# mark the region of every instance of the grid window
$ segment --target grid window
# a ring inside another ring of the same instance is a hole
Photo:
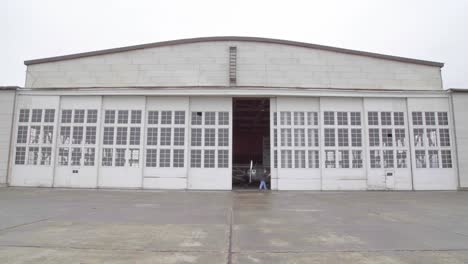
[[[194,125],[202,125],[202,121],[203,113],[201,112],[192,112],[191,117],[191,124]]]
[[[68,166],[69,160],[69,148],[59,148],[58,164],[61,166]]]
[[[204,141],[205,139],[204,145],[207,146],[215,146],[216,133],[216,129],[212,128],[205,128],[205,134]]]
[[[103,144],[106,145],[113,145],[114,141],[114,127],[104,127],[103,140]]]
[[[116,167],[120,167],[125,166],[125,155],[126,149],[121,148],[117,148],[116,150],[115,148],[115,165]]]
[[[172,124],[172,111],[161,111],[161,124]]]
[[[426,168],[426,163],[425,150],[415,150],[416,166],[416,168]]]
[[[277,129],[275,129],[277,128],[273,129],[273,135],[274,133],[273,139],[273,143],[274,147],[277,147],[277,140],[278,142],[277,137],[278,137],[277,133]]]
[[[44,126],[43,129],[43,138],[42,143],[45,144],[52,144],[53,140],[53,133],[54,127],[52,126]]]
[[[111,148],[105,148],[103,149],[102,160],[102,166],[112,166],[113,154],[113,149]]]
[[[114,124],[115,122],[115,110],[106,110],[105,113],[104,122],[107,124]]]
[[[47,123],[53,123],[55,120],[55,109],[45,109],[44,116],[44,122]]]
[[[307,115],[307,121],[308,119],[307,123],[308,125],[312,125],[317,126],[318,124],[318,113],[316,112],[308,112]]]
[[[229,166],[229,150],[218,150],[218,168],[228,168]]]
[[[159,167],[170,167],[170,156],[171,150],[169,149],[160,149],[160,156]]]
[[[292,151],[290,150],[281,150],[281,167],[284,168],[292,168]]]
[[[351,128],[351,142],[353,147],[362,147],[362,133],[361,129],[357,129],[353,128],[352,130]]]
[[[381,162],[380,151],[378,150],[370,150],[370,164],[371,168],[381,168]]]
[[[335,151],[336,150],[325,150],[325,168],[336,168]]]
[[[174,146],[184,146],[185,138],[185,128],[176,128],[178,127],[174,128]]]
[[[305,130],[301,128],[299,129],[295,128],[297,129],[294,129],[294,146],[305,146]]]
[[[87,110],[87,123],[97,123],[97,112],[98,114],[97,110],[93,110],[95,109],[91,110]]]
[[[360,126],[361,124],[361,113],[359,112],[351,112],[350,115],[351,121],[351,125],[356,126]]]
[[[283,125],[291,125],[291,112],[280,112],[280,124]]]
[[[71,127],[60,127],[60,143],[63,144],[70,144],[71,131]]]
[[[395,129],[395,145],[398,147],[403,147],[405,146],[405,142],[406,138],[405,129]]]
[[[81,161],[82,157],[81,148],[72,148],[71,157],[71,165],[74,166],[79,166],[81,165]]]
[[[62,110],[61,121],[61,123],[71,123],[72,121],[72,110]]]
[[[449,150],[441,150],[441,154],[442,168],[452,168],[452,162],[451,151]]]
[[[437,134],[437,130],[434,128],[435,129],[431,128],[430,129],[426,129],[427,142],[429,147],[437,147],[438,145]]]
[[[291,129],[287,129],[283,128],[281,130],[281,146],[292,146]]]
[[[28,156],[27,154],[28,160],[28,164],[31,165],[38,165],[39,149],[39,147],[29,147],[28,150]]]
[[[394,168],[394,161],[393,150],[383,150],[383,154],[384,168]]]
[[[440,129],[439,130],[440,146],[445,147],[449,147],[450,145],[450,138],[449,129],[445,128],[442,128]]]
[[[404,124],[404,113],[402,112],[396,112],[392,113],[394,114],[394,125],[399,126],[403,126]]]
[[[142,115],[142,111],[140,110],[132,110],[131,113],[131,123],[134,124],[141,124]]]
[[[85,140],[85,144],[95,144],[96,142],[96,127],[94,126],[88,126],[90,127],[86,127],[86,133]]]
[[[130,136],[129,145],[140,145],[141,129],[140,127],[130,127]]]
[[[373,128],[369,129],[369,146],[379,146],[380,144],[379,133],[379,129],[376,129]]]
[[[325,128],[324,131],[324,136],[325,146],[335,146],[335,129],[331,128]]]
[[[15,164],[20,165],[21,165],[25,164],[26,158],[26,147],[16,147],[15,160]]]
[[[139,163],[140,149],[134,148],[130,148],[129,150],[129,154],[128,165],[131,167],[139,167]]]
[[[361,150],[352,150],[352,168],[361,168],[363,167],[363,163],[362,152]]]
[[[33,109],[32,111],[31,122],[38,122],[38,123],[42,122],[42,109]]]
[[[118,114],[117,121],[118,124],[128,124],[129,115],[129,111],[127,110],[118,110]]]
[[[338,146],[343,147],[343,146],[345,147],[349,146],[349,142],[348,129],[346,128],[339,128],[338,131]]]
[[[195,149],[197,150],[191,150],[191,160],[190,164],[192,168],[201,168],[201,150]]]
[[[149,145],[154,146],[159,144],[157,144],[158,140],[158,128],[154,127],[149,127],[151,128],[147,128],[147,145]]]
[[[19,116],[19,122],[29,122],[29,116],[30,110],[28,109],[20,109]]]
[[[41,126],[30,126],[29,143],[32,144],[39,144],[40,138],[40,136]]]
[[[326,111],[325,113],[324,111],[324,124],[327,125],[334,125],[334,112],[330,111]]]
[[[319,168],[319,154],[317,150],[308,150],[308,167],[311,168]]]
[[[185,111],[175,111],[174,114],[175,118],[174,116],[174,124],[185,124]]]
[[[216,112],[206,112],[205,115],[205,125],[215,125],[216,123]]]
[[[295,168],[304,168],[306,167],[305,160],[305,150],[296,150],[294,151],[295,157]]]
[[[28,126],[18,126],[17,137],[17,141],[15,142],[23,144],[27,143]]]
[[[319,145],[319,140],[318,129],[308,129],[308,146],[312,147],[318,147]],[[276,144],[275,145],[276,147]]]
[[[368,125],[379,125],[379,123],[378,112],[368,112]]]
[[[116,136],[116,145],[127,145],[127,136],[128,128],[126,127],[117,127]]]
[[[73,121],[75,123],[84,123],[85,114],[85,110],[74,110]]]
[[[429,164],[429,168],[439,168],[439,160],[438,151],[436,150],[428,150],[428,156]]]
[[[41,159],[40,164],[43,165],[49,165],[51,164],[52,148],[50,147],[42,147],[41,150]]]
[[[425,112],[425,124],[428,125],[434,125],[436,124],[435,117],[435,112]]]
[[[147,149],[146,152],[146,167],[156,167],[157,165],[157,149]]]
[[[439,112],[437,113],[438,117],[438,125],[440,125],[444,126],[448,125],[448,113],[446,112]]]
[[[182,149],[175,149],[173,152],[173,167],[180,168],[184,167],[184,150]]]
[[[349,151],[347,150],[339,150],[338,153],[338,167],[341,168],[349,168]]]
[[[389,147],[393,146],[393,136],[392,129],[382,129],[382,146],[385,147]]]
[[[78,127],[73,127],[72,142],[72,144],[82,144],[83,138],[83,134],[84,134],[82,125]]]
[[[167,128],[163,127],[162,129],[161,127],[160,144],[162,146],[170,146],[171,144],[171,128]]]
[[[229,146],[229,129],[225,128],[220,128],[222,129],[218,129],[218,146]]]
[[[294,125],[303,125],[305,124],[304,120],[305,116],[304,117],[304,112],[294,112]]]
[[[424,142],[423,138],[424,134],[424,130],[422,129],[413,129],[414,139],[414,143],[416,147],[422,147],[424,146]]]
[[[348,125],[348,113],[346,112],[337,112],[337,124],[340,125]]]
[[[202,144],[202,129],[200,128],[192,128],[191,131],[191,146],[201,146]]]
[[[95,148],[85,148],[84,151],[84,166],[94,166],[95,164]]]
[[[405,150],[397,150],[396,155],[397,164],[397,168],[407,168],[407,151]]]
[[[273,112],[273,125],[276,126],[277,126],[277,115],[278,117],[277,112]]]
[[[204,150],[204,168],[214,168],[215,166],[215,150]]]
[[[423,125],[423,123],[422,112],[412,112],[412,119],[413,125]]]
[[[158,119],[159,115],[157,114],[160,112],[156,111],[148,111],[148,124],[158,124]]]
[[[381,125],[385,126],[389,126],[392,125],[391,112],[381,112]]]
[[[278,164],[278,155],[277,150],[274,150],[274,168],[277,168]]]
[[[219,112],[218,115],[218,124],[221,125],[229,125],[229,112]]]

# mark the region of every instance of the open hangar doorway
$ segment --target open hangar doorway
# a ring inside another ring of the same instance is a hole
[[[233,158],[232,185],[233,189],[251,189],[258,188],[260,180],[266,169],[269,174],[270,170],[270,98],[233,98]],[[270,178],[267,178],[267,185],[270,190]]]

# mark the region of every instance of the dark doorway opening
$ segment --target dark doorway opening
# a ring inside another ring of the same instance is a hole
[[[270,170],[270,98],[233,98],[233,161],[232,184],[234,189],[251,188],[258,188],[262,176],[265,169],[269,174]],[[267,178],[267,185],[269,189],[269,178]]]

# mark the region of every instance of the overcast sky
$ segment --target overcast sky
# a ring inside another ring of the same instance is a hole
[[[75,0],[0,0],[0,85],[13,85],[24,86],[25,71],[24,60],[139,44],[192,37],[232,35],[277,38],[387,54],[420,59],[444,62],[443,74],[444,88],[468,88],[468,0],[308,0],[304,1],[284,0],[280,1],[230,0],[193,0],[189,1],[167,0],[163,1],[155,0]]]

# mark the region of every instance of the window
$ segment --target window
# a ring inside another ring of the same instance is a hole
[[[180,168],[184,167],[184,149],[174,149],[173,154],[173,167]]]
[[[84,166],[94,166],[95,164],[95,148],[85,148],[84,157]]]
[[[81,126],[77,127],[73,127],[72,142],[72,144],[82,144],[83,138],[83,127]]]
[[[33,109],[32,111],[31,122],[38,123],[42,122],[42,109]]]
[[[52,126],[43,126],[43,138],[42,143],[45,144],[52,144],[53,138],[53,133],[54,127]]]
[[[129,144],[132,145],[140,145],[141,128],[139,127],[131,127],[130,130],[130,140]]]
[[[404,113],[402,112],[396,112],[392,113],[394,114],[394,125],[397,126],[403,126],[404,124]]]
[[[449,150],[441,150],[441,154],[442,168],[452,168],[452,164],[451,151]]]
[[[318,150],[308,150],[308,167],[311,168],[319,168],[319,154]],[[275,153],[276,155],[276,152]]]
[[[163,146],[170,146],[171,144],[171,128],[163,127],[161,129],[160,141],[160,145]]]
[[[368,112],[368,125],[379,125],[378,112]]]
[[[205,146],[215,146],[216,130],[217,129],[211,128],[205,128]]]
[[[361,129],[357,129],[353,128],[352,130],[351,128],[351,142],[353,147],[362,147],[362,133]]]
[[[397,150],[396,155],[397,155],[396,160],[397,158],[397,168],[407,168],[407,151],[405,150]]]
[[[425,150],[415,150],[416,166],[416,168],[426,168],[426,161],[425,154]]]
[[[47,123],[53,123],[55,119],[55,109],[45,109],[44,116],[44,122]]]
[[[450,145],[450,140],[449,129],[446,128],[442,128],[440,129],[439,130],[440,146],[445,147],[449,147]]]
[[[352,150],[352,168],[361,168],[363,167],[362,150]]]
[[[158,128],[156,127],[150,127],[148,128],[147,129],[147,145],[155,146],[158,145]]]
[[[165,124],[169,125],[172,124],[172,111],[161,111],[161,124]]]
[[[69,162],[69,148],[65,148],[61,147],[63,148],[59,148],[59,158],[58,162],[59,166],[67,166]]]
[[[120,167],[125,166],[125,155],[126,149],[122,148],[116,148],[115,151],[115,165],[116,167]]]
[[[294,151],[295,155],[295,168],[304,168],[306,167],[305,160],[305,150],[296,150]]]
[[[424,133],[424,130],[422,129],[413,129],[414,139],[414,143],[416,147],[423,147],[424,145],[423,137]]]
[[[62,110],[61,121],[61,123],[71,123],[72,121],[72,110]]]
[[[218,146],[229,146],[229,129],[225,128],[222,128],[218,129]]]
[[[65,126],[67,127],[62,127],[64,126],[60,127],[60,143],[63,144],[70,144],[71,132],[71,127]]]
[[[308,120],[307,124],[310,125],[317,126],[318,124],[318,116],[317,112],[308,112],[307,115],[307,120]]]
[[[81,161],[82,157],[81,148],[72,148],[71,159],[71,165],[74,166],[79,166],[81,165]]]
[[[428,125],[434,125],[436,124],[435,119],[435,113],[433,112],[425,112],[425,124]]]
[[[112,166],[113,154],[113,149],[111,148],[105,148],[103,149],[102,166]]]
[[[205,125],[215,125],[216,123],[216,112],[206,112],[205,115]]]
[[[106,110],[105,113],[105,123],[108,124],[114,124],[115,122],[115,111],[113,110]]]
[[[359,112],[352,112],[350,113],[351,121],[351,125],[356,126],[361,126],[361,113]]]
[[[118,110],[118,114],[117,121],[118,124],[128,124],[129,112],[128,110]]]
[[[202,129],[200,128],[192,128],[191,133],[191,146],[201,146],[202,141]]]
[[[32,144],[39,144],[40,140],[41,126],[30,126],[30,133],[29,137],[30,139],[29,143]]]
[[[127,150],[130,152],[128,153],[130,153],[128,161],[128,165],[131,167],[139,167],[139,163],[140,149],[135,148],[131,148]]]
[[[324,136],[325,134],[324,140],[325,142],[325,146],[335,146],[335,129],[331,128],[325,128],[324,131]]]
[[[77,123],[84,123],[85,114],[85,110],[74,110],[73,122],[76,124]]]
[[[221,168],[228,168],[229,164],[229,150],[218,150],[218,167]]]
[[[184,146],[185,138],[185,128],[181,128],[177,127],[175,128],[174,129],[174,146]]]
[[[338,153],[338,164],[339,168],[349,168],[349,151],[347,150],[339,150]]]
[[[423,125],[423,123],[422,112],[412,112],[412,115],[413,125]]]
[[[158,124],[158,111],[148,111],[148,124]]]
[[[381,125],[384,126],[390,126],[392,125],[391,112],[381,112]]]
[[[325,150],[325,168],[336,168],[335,155],[335,150]]]
[[[319,145],[319,140],[318,129],[308,129],[308,146],[311,147],[318,147]],[[275,145],[276,147],[276,142]]]
[[[17,143],[27,143],[28,126],[18,126],[17,137]]]
[[[344,128],[339,128],[338,131],[338,146],[342,147],[346,147],[349,146],[349,140],[348,133],[348,129]]]
[[[384,168],[394,168],[394,161],[393,150],[383,150],[383,156],[384,164]]]
[[[280,112],[280,124],[283,125],[291,125],[291,112]]]
[[[134,124],[140,124],[141,122],[142,114],[141,110],[132,110],[131,113],[131,123]]]
[[[127,145],[127,127],[117,127],[116,140],[116,145]]]
[[[382,146],[385,147],[389,147],[393,146],[393,138],[392,129],[382,129]]]
[[[407,144],[405,144],[406,137],[405,133],[405,129],[395,129],[395,143],[397,147],[403,147]]]
[[[329,111],[325,111],[327,112],[324,112],[324,124],[327,125],[334,125],[334,112]]]
[[[374,128],[370,128],[372,129],[369,129],[369,146],[379,146],[380,144],[379,133],[379,129]]]
[[[277,112],[273,112],[273,125],[276,126],[277,126]]]
[[[96,110],[87,110],[87,123],[94,124],[92,123],[97,123],[97,115],[98,111]]]
[[[370,164],[371,168],[381,168],[381,164],[380,151],[378,150],[370,150]]]
[[[281,167],[284,168],[292,168],[292,150],[281,150]]]
[[[205,149],[204,152],[204,167],[207,168],[214,168],[215,166],[215,150],[211,149]]]
[[[104,145],[113,145],[114,139],[114,127],[104,127],[103,142]]]
[[[192,116],[191,120],[192,118],[191,124],[194,125],[202,125],[202,112],[192,112]]]
[[[15,160],[15,164],[20,165],[21,165],[25,164],[26,158],[26,147],[16,147]]]
[[[218,123],[220,125],[229,125],[229,112],[219,112],[218,115],[218,120],[219,118]]]
[[[195,150],[191,150],[191,167],[194,168],[200,168],[201,166],[201,150],[197,149]]]
[[[28,156],[27,154],[28,161],[28,165],[38,165],[39,149],[39,147],[29,147],[28,150]]]
[[[300,128],[300,129],[295,128],[297,129],[294,129],[294,146],[305,146],[305,133],[304,129]]]
[[[294,125],[304,125],[304,112],[294,112]]]
[[[446,112],[439,112],[437,113],[438,117],[438,125],[441,126],[447,126],[448,124],[448,113]]]
[[[175,111],[174,114],[175,115],[174,118],[174,124],[177,124],[175,125],[181,124],[181,125],[185,124],[185,111]]]
[[[437,130],[434,128],[429,128],[431,129],[426,129],[427,141],[429,147],[436,147],[438,146],[437,137]]]
[[[43,165],[51,165],[51,161],[52,149],[51,147],[41,147],[41,160],[40,164]]]
[[[30,110],[28,109],[20,109],[19,118],[19,122],[29,122],[29,116]]]
[[[436,150],[428,150],[429,168],[439,168],[439,160],[438,151]]]
[[[291,129],[283,129],[285,128],[281,129],[281,146],[292,146]]]
[[[157,165],[157,149],[147,149],[146,152],[146,167],[156,167]]]
[[[346,112],[337,112],[337,121],[338,125],[348,125],[348,113]]]
[[[171,165],[171,150],[169,149],[160,149],[159,152],[159,167],[163,168],[172,166]]]
[[[88,126],[87,128],[86,126],[86,131],[85,144],[96,144],[96,127],[92,126]]]

